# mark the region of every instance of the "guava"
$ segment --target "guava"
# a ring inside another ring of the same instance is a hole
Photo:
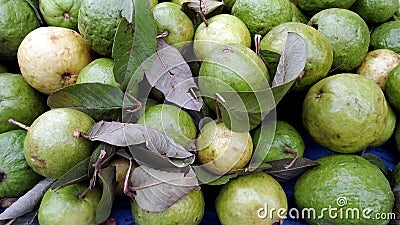
[[[261,148],[269,148],[268,152],[264,159],[265,162],[269,161],[282,159],[287,158],[294,158],[293,152],[298,153],[297,157],[302,157],[305,149],[305,145],[303,139],[297,130],[292,126],[288,123],[284,121],[276,121],[276,126],[274,134],[272,143],[269,145],[268,130],[261,131],[261,127],[257,128],[253,134],[253,138],[254,148],[260,147]],[[261,126],[271,126],[274,124],[271,122],[267,122]]]
[[[298,22],[287,22],[289,23],[284,23],[274,28],[263,37],[260,44],[261,49],[275,52],[281,54],[285,44],[288,32],[293,32],[298,34],[306,41],[307,51],[306,66],[305,64],[304,75],[299,79],[298,79],[294,87],[295,90],[304,90],[308,88],[316,82],[326,77],[331,67],[333,60],[333,52],[332,47],[327,37],[312,27]]]
[[[214,94],[226,91],[234,91],[238,92],[245,91],[260,91],[269,88],[270,77],[267,68],[261,58],[250,49],[243,45],[237,44],[220,46],[209,53],[206,57],[201,65],[199,72],[199,77],[198,82],[199,88],[205,102],[210,109],[215,109]]]
[[[235,44],[233,43],[241,44],[247,47],[251,47],[251,38],[250,33],[245,24],[241,20],[234,16],[227,14],[220,14],[215,16],[214,16],[207,20],[207,24],[204,22],[200,24],[196,30],[194,37],[193,49],[196,56],[199,60],[203,60],[212,51],[216,48],[218,48],[225,44]]]
[[[0,3],[0,60],[13,60],[16,58],[18,47],[25,37],[29,33],[40,26],[40,24],[33,10],[30,6],[28,2],[24,0],[1,0]]]
[[[102,83],[111,85],[119,88],[123,90],[124,90],[124,87],[116,81],[114,75],[113,70],[114,62],[112,59],[108,58],[99,58],[91,62],[81,70],[76,81],[77,85],[79,83]]]
[[[39,92],[32,88],[24,79],[21,74],[4,73],[0,73],[0,133],[12,130],[18,129],[18,127],[12,124],[8,123],[9,118],[29,126],[37,117],[47,110],[46,102],[43,96],[41,96]]]
[[[192,118],[188,113],[175,106],[166,104],[159,104],[149,108],[137,121],[138,124],[143,124],[161,132],[165,134],[174,140],[178,144],[184,147],[184,148],[188,148],[195,139],[197,134],[197,130]]]
[[[287,215],[288,205],[286,195],[281,185],[272,177],[270,175],[263,172],[258,172],[251,174],[240,176],[231,180],[226,184],[222,188],[216,199],[215,206],[218,217],[222,225],[241,225],[245,224],[260,225],[267,225],[282,224]]]
[[[226,127],[224,123],[216,123],[212,121],[203,126],[197,139],[197,155],[200,162],[206,169],[215,174],[222,175],[238,169],[245,167],[250,160],[253,152],[253,143],[249,132],[245,132],[241,133],[232,131]]]
[[[56,190],[52,189],[47,190],[43,197],[39,207],[38,216],[38,221],[40,225],[70,224],[79,225],[96,225],[96,210],[101,197],[101,190],[96,187],[92,189],[81,199],[77,197],[88,188],[88,184],[82,183],[77,183],[66,186]]]
[[[345,72],[351,72],[360,65],[367,54],[370,42],[370,35],[368,26],[359,15],[347,9],[332,8],[330,9],[326,9],[317,13],[309,20],[308,25],[315,27],[320,32],[326,36],[330,42],[333,50],[333,59],[332,68]]]
[[[397,163],[393,170],[392,169],[391,178],[391,185],[394,187],[400,184],[400,163]]]
[[[388,141],[390,139],[394,132],[396,125],[396,120],[397,122],[396,115],[390,106],[389,104],[388,106],[388,117],[386,121],[384,132],[382,133],[380,137],[370,144],[371,147],[377,147],[382,145]]]
[[[39,0],[39,8],[42,15],[47,24],[51,26],[63,27],[75,30],[76,32],[78,29],[78,16],[79,10],[81,5],[84,0]]]
[[[78,163],[90,156],[93,150],[94,143],[83,138],[73,136],[74,131],[78,130],[82,132],[87,132],[94,124],[94,120],[86,114],[77,110],[69,108],[59,108],[47,111],[40,116],[33,122],[28,131],[24,144],[24,154],[28,164],[34,171],[46,177],[54,178],[58,178],[69,170]]]
[[[24,157],[24,142],[26,135],[26,131],[22,130],[15,130],[0,134],[0,199],[7,198],[15,197],[19,197],[29,190],[35,185],[39,182],[42,177],[38,174],[33,171],[28,165]]]
[[[391,50],[387,49],[377,49],[369,52],[366,56],[361,64],[357,69],[357,73],[375,81],[376,84],[383,90],[385,90],[385,85],[388,77],[388,73],[400,63],[400,55],[399,55]]]
[[[308,14],[314,14],[325,9],[334,8],[340,8],[347,9],[351,7],[354,3],[357,0],[331,0],[327,1],[323,0],[297,0],[298,6],[302,11],[307,13]]]
[[[168,44],[178,48],[182,52],[187,48],[189,43],[193,40],[194,34],[194,27],[192,22],[188,16],[182,11],[178,5],[170,2],[163,2],[156,5],[152,8],[154,18],[157,24],[158,30],[158,35],[166,31],[169,33],[164,39]]]
[[[399,152],[400,152],[400,122],[397,121],[396,124],[395,130],[393,134],[395,143],[396,150]]]
[[[366,22],[370,24],[377,24],[385,22],[389,20],[395,13],[398,10],[399,6],[399,1],[397,0],[356,0],[354,4],[352,5],[351,10],[355,12],[361,16],[365,21]]]
[[[117,0],[84,0],[80,8],[78,16],[78,29],[81,35],[87,40],[90,45],[92,49],[101,55],[107,57],[111,57],[112,48],[116,31],[121,18],[121,9],[119,8],[119,4]]]
[[[89,46],[79,33],[71,29],[58,27],[40,27],[29,33],[22,42],[19,47],[17,56],[19,65],[21,72],[25,79],[32,87],[45,94],[50,94],[59,89],[75,83],[79,73],[82,69],[92,61],[92,52]]]
[[[252,36],[258,34],[263,36],[274,27],[279,25],[283,23],[292,21],[292,7],[290,1],[286,0],[236,0],[236,1],[232,8],[232,15],[235,16],[244,22],[248,28]]]
[[[174,204],[164,211],[160,212],[153,212],[147,211],[139,207],[135,200],[131,200],[131,211],[136,225],[148,225],[152,224],[163,225],[198,225],[201,221],[204,215],[205,208],[205,204],[203,194],[201,190],[193,190],[188,194],[183,197]]]
[[[305,209],[313,209],[318,217],[313,218],[311,210],[305,216],[305,220],[311,225],[324,225],[328,224],[343,225],[385,225],[389,222],[388,218],[375,219],[378,214],[383,215],[387,215],[392,212],[392,208],[394,204],[394,197],[389,182],[379,168],[360,156],[355,155],[333,154],[316,160],[320,165],[305,172],[296,183],[294,189],[294,198],[300,210]]]
[[[398,54],[400,54],[400,21],[398,20],[396,21],[389,21],[382,24],[378,26],[372,31],[371,36],[371,40],[370,45],[371,49],[389,49],[397,53]]]
[[[388,115],[388,107],[385,96],[380,88],[372,80],[356,74],[348,74],[344,73],[331,76],[324,79],[315,84],[308,90],[303,103],[302,116],[303,124],[306,130],[315,141],[324,147],[337,152],[344,153],[354,153],[363,150],[383,135]]]
[[[291,22],[298,22],[302,23],[307,24],[308,20],[309,20],[305,14],[293,3],[291,4],[292,8],[292,18]]]
[[[399,64],[389,72],[385,86],[385,94],[388,101],[391,105],[395,111],[399,112],[400,110],[400,64]]]

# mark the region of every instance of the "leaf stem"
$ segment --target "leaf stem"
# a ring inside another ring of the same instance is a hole
[[[129,180],[131,172],[133,166],[132,159],[130,159],[129,162],[129,167],[127,172],[125,176],[124,185],[123,193],[128,196],[131,197],[132,197],[131,192],[130,194],[129,184]]]
[[[7,222],[5,225],[11,225],[13,222],[14,224],[14,222],[17,218],[18,217],[14,218]]]
[[[84,190],[83,192],[78,195],[78,199],[81,200],[84,198],[87,193],[95,187],[97,176],[101,169],[101,164],[104,157],[106,153],[105,149],[101,150],[98,158],[94,164],[92,165],[94,168],[95,169],[92,177],[90,181],[89,187]]]
[[[8,120],[8,121],[10,124],[15,125],[23,129],[28,130],[29,130],[30,127],[26,125],[16,121],[15,120],[11,118],[11,119]]]
[[[258,34],[257,33],[254,37],[255,49],[255,53],[258,55],[260,55],[261,48],[260,46],[261,38],[262,36]]]
[[[167,30],[163,31],[161,34],[157,35],[156,39],[157,38],[163,38],[168,36],[169,35],[169,31]]]
[[[89,139],[90,138],[87,134],[76,129],[74,129],[72,133],[72,136],[76,138],[82,137],[86,139]]]
[[[220,107],[221,107],[220,101],[224,103],[226,103],[225,99],[218,93],[217,92],[214,96],[215,100],[216,100],[215,105],[216,109],[217,123],[218,124],[220,124],[222,122],[221,115]]]
[[[284,152],[287,153],[293,154],[294,157],[292,161],[288,164],[283,167],[286,169],[287,169],[293,166],[293,165],[298,158],[298,153],[290,148],[291,147],[285,146],[284,148]]]
[[[199,3],[200,9],[200,14],[201,18],[205,24],[206,26],[207,28],[209,24],[205,16],[205,11],[203,11],[202,4],[203,4],[203,0],[199,0],[200,4]],[[205,10],[207,10],[206,8]],[[205,5],[206,7],[206,4]]]

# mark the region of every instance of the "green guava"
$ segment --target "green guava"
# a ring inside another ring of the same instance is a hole
[[[25,79],[32,87],[45,94],[50,94],[64,87],[75,83],[79,73],[82,69],[92,61],[92,52],[90,47],[80,34],[73,30],[67,28],[57,27],[40,27],[29,33],[21,43],[19,47],[17,56],[19,65],[21,72]]]
[[[302,23],[307,24],[308,20],[309,20],[305,14],[293,3],[291,4],[292,6],[292,18],[291,22],[298,22]]]
[[[163,225],[198,225],[201,221],[204,215],[205,208],[205,204],[203,195],[201,190],[194,190],[186,195],[166,210],[161,212],[153,212],[147,211],[139,207],[135,200],[131,200],[131,211],[136,225],[148,225],[152,224]]]
[[[260,44],[261,49],[276,52],[281,54],[285,44],[288,32],[293,32],[298,34],[306,41],[307,51],[306,66],[305,64],[304,74],[296,83],[294,89],[297,90],[304,90],[308,88],[313,84],[319,80],[326,77],[331,67],[333,60],[333,52],[332,47],[327,37],[312,27],[298,22],[287,22],[289,23],[284,23],[274,28],[263,37]]]
[[[194,37],[193,49],[197,59],[202,60],[208,55],[215,49],[220,47],[225,44],[235,44],[233,43],[241,44],[247,47],[251,47],[251,38],[250,33],[245,24],[241,20],[234,16],[227,14],[221,14],[214,16],[207,20],[208,26],[204,22],[200,24],[196,30]]]
[[[14,119],[14,120],[29,126],[37,117],[47,110],[46,102],[43,96],[41,96],[39,92],[34,89],[26,82],[21,74],[4,73],[0,73],[0,133],[16,129],[18,129],[18,127],[7,122],[10,119]]]
[[[332,154],[316,160],[320,165],[305,172],[296,183],[294,189],[294,198],[300,210],[314,208],[316,217],[313,218],[313,211],[305,211],[305,220],[311,225],[324,225],[328,224],[343,225],[387,225],[390,219],[375,219],[378,214],[382,215],[391,213],[394,202],[394,197],[389,182],[379,168],[360,156],[352,155]]]
[[[261,58],[250,49],[245,46],[238,44],[231,44],[218,47],[208,54],[201,65],[199,73],[198,85],[204,100],[208,107],[215,110],[215,104],[214,97],[216,93],[220,93],[226,91],[234,91],[238,92],[245,91],[260,91],[269,88],[270,77],[267,68]]]
[[[124,90],[124,87],[116,81],[114,75],[113,70],[114,62],[112,59],[108,58],[98,58],[90,63],[81,70],[76,81],[77,84],[82,83],[102,83],[111,85],[119,88],[123,90]]]
[[[297,0],[298,6],[302,11],[307,13],[308,14],[314,14],[325,9],[334,8],[340,8],[347,9],[351,7],[356,0],[331,0],[327,1],[323,0]]]
[[[245,224],[260,225],[268,225],[281,224],[286,217],[286,213],[288,209],[288,205],[286,195],[281,185],[271,176],[263,172],[258,172],[252,174],[241,176],[231,180],[226,184],[222,188],[216,199],[215,206],[218,217],[222,225],[241,225]],[[272,207],[276,210],[271,211]]]
[[[84,0],[39,0],[39,8],[42,15],[47,24],[51,26],[63,27],[75,30],[76,32],[78,29],[78,16],[79,10],[81,5]]]
[[[290,1],[286,0],[236,0],[236,1],[232,8],[232,15],[235,16],[244,22],[248,28],[252,36],[258,34],[263,36],[274,27],[279,25],[283,23],[292,21],[292,7]]]
[[[34,171],[46,177],[54,178],[58,178],[69,170],[78,163],[90,156],[94,147],[94,143],[81,137],[74,137],[73,134],[75,130],[86,132],[94,125],[93,119],[86,114],[77,110],[68,108],[59,108],[50,110],[41,115],[33,122],[28,131],[24,144],[24,154],[28,164]]]
[[[40,181],[42,177],[38,174],[33,171],[28,165],[24,157],[24,142],[26,135],[26,131],[22,130],[15,130],[0,134],[0,195],[0,199],[7,198],[15,197],[19,197],[24,194]]]
[[[46,191],[39,206],[38,217],[38,221],[40,225],[70,224],[81,225],[96,225],[96,210],[101,197],[101,190],[96,187],[92,189],[85,195],[83,199],[79,199],[78,196],[88,188],[88,184],[82,183],[78,183],[63,187],[57,190],[50,189]]]
[[[261,132],[261,127],[257,128],[253,135],[253,139],[254,147],[255,149],[259,145],[260,148],[269,148],[268,152],[264,159],[265,162],[269,161],[282,159],[287,158],[294,158],[294,155],[286,150],[297,152],[298,157],[302,157],[305,149],[305,145],[303,139],[297,130],[292,126],[288,123],[284,121],[276,121],[276,126],[274,134],[272,143],[269,145],[268,131],[266,128],[265,132]],[[263,124],[263,126],[272,126],[273,124],[272,122],[268,122]]]
[[[344,74],[332,75],[320,81],[311,87],[305,97],[303,104],[302,115],[303,125],[312,138],[319,144],[331,150],[342,153],[354,153],[363,150],[380,137],[384,132],[386,123],[388,116],[388,107],[385,96],[380,88],[372,80],[356,74]]]
[[[400,163],[397,163],[395,167],[392,171],[391,176],[391,185],[394,187],[400,184]]]
[[[351,72],[360,65],[367,54],[370,42],[370,35],[368,26],[359,15],[347,9],[332,8],[330,9],[326,9],[317,13],[309,20],[308,25],[315,27],[320,32],[326,36],[330,42],[333,50],[333,59],[332,68],[345,72]]]
[[[20,44],[25,37],[29,33],[40,26],[40,24],[33,10],[30,6],[28,2],[24,0],[0,0],[0,60],[14,60],[17,54],[17,51]]]
[[[399,20],[397,21],[392,21],[386,22],[378,26],[372,31],[371,36],[371,40],[370,45],[371,49],[389,49],[397,53],[398,54],[400,54],[400,22]]]
[[[188,47],[188,43],[192,41],[194,36],[194,27],[192,22],[188,16],[182,11],[178,5],[170,2],[163,2],[158,4],[152,8],[154,18],[157,24],[158,30],[158,35],[166,31],[169,33],[164,39],[168,44],[178,48],[181,52]]]
[[[159,104],[149,108],[139,119],[137,122],[139,124],[143,124],[161,132],[165,134],[174,140],[178,144],[182,145],[184,148],[188,148],[195,138],[197,134],[197,130],[192,118],[188,113],[175,106],[166,104]]]
[[[119,8],[119,4],[117,0],[84,0],[80,8],[78,16],[78,29],[81,35],[87,40],[90,45],[92,49],[101,55],[107,57],[111,57],[112,48],[116,31],[121,18],[121,9]]]
[[[386,121],[385,127],[384,131],[380,137],[370,144],[371,147],[377,147],[382,145],[388,141],[390,139],[394,132],[396,125],[396,120],[397,122],[396,116],[389,104],[388,106],[388,118]]]
[[[370,24],[377,24],[385,22],[392,18],[396,11],[398,10],[399,6],[399,1],[397,0],[356,0],[354,4],[352,5],[351,10],[355,12],[361,16],[365,21],[366,22]]]
[[[387,76],[387,80],[385,86],[385,94],[388,101],[391,105],[395,111],[399,112],[400,110],[400,64],[399,64],[389,72]]]
[[[391,50],[387,49],[377,49],[369,52],[366,56],[361,64],[357,69],[357,73],[375,81],[376,84],[383,90],[385,90],[385,85],[388,78],[389,72],[400,63],[400,55]]]
[[[200,162],[206,169],[215,174],[222,175],[238,169],[245,167],[250,160],[253,152],[253,143],[250,134],[247,132],[241,133],[232,131],[226,127],[224,123],[216,123],[212,120],[202,128],[197,139],[197,155]]]

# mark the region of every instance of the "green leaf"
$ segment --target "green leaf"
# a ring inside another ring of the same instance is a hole
[[[102,184],[102,196],[99,202],[96,213],[96,220],[97,224],[101,224],[102,223],[108,219],[111,213],[113,203],[115,195],[116,182],[115,178],[116,174],[116,169],[114,166],[110,166],[100,170],[99,177]]]
[[[121,16],[125,18],[130,23],[134,22],[133,21],[133,17],[132,17],[134,12],[134,8],[133,1],[131,0],[119,0],[118,3],[118,7],[121,11]]]
[[[44,194],[48,189],[50,186],[54,181],[54,179],[50,178],[45,178],[37,184],[34,187],[21,197],[3,212],[0,215],[0,220],[4,220],[16,218],[26,214],[34,210],[37,205],[41,200]]]
[[[238,92],[232,91],[219,93],[223,98],[218,100],[222,104],[221,114],[223,121],[227,127],[236,132],[246,132],[258,126],[269,112],[275,108],[280,101],[293,85],[298,77],[302,74],[304,69],[307,55],[307,49],[305,41],[302,37],[295,33],[289,32],[284,49],[280,58],[276,74],[272,83],[272,87],[264,90],[258,91]]]
[[[39,0],[24,0],[28,3],[35,13],[36,16],[41,26],[44,26],[45,23],[43,18],[40,12],[39,7]]]
[[[204,15],[207,15],[217,9],[223,6],[223,2],[214,0],[201,0],[203,1],[195,0],[191,0],[187,1],[182,4],[182,8],[186,8],[185,7],[189,8],[193,10],[197,13],[200,13],[202,10]],[[199,4],[202,3],[201,5]]]
[[[293,162],[293,158],[285,158],[287,159],[283,159],[271,161],[267,162],[272,166],[270,169],[265,170],[265,172],[273,176],[280,182],[285,182],[301,174],[311,167],[317,166],[320,165],[316,162],[312,160],[305,158],[297,158],[292,165],[288,168],[286,168],[286,165],[288,165]]]
[[[86,158],[72,168],[57,180],[54,183],[51,187],[51,189],[58,189],[67,186],[71,184],[77,183],[81,181],[89,179],[90,177],[88,173],[89,164],[91,156]]]
[[[136,145],[145,144],[147,150],[153,153],[152,155],[156,155],[163,158],[165,160],[170,162],[177,167],[184,167],[194,162],[194,155],[175,142],[169,137],[163,133],[142,124],[138,124],[114,122],[110,122],[100,121],[91,128],[87,134],[87,138],[92,141],[99,141],[113,145],[123,147],[129,147],[131,151]]]
[[[272,51],[266,50],[261,50],[260,53],[262,55],[260,55],[262,59],[266,65],[268,69],[269,74],[271,75],[275,75],[276,73],[277,66],[279,62],[281,55],[278,53]]]
[[[67,86],[55,92],[48,97],[47,103],[52,108],[71,108],[79,110],[87,114],[97,121],[100,120],[120,120],[122,116],[122,110],[124,93],[118,88],[110,85],[99,83],[83,83]]]
[[[157,46],[157,25],[153,17],[152,11],[150,7],[149,1],[140,0],[133,0],[134,9],[132,12],[132,17],[134,21],[130,22],[130,17],[127,16],[127,12],[131,12],[131,11],[123,12],[125,16],[121,20],[118,26],[114,41],[112,52],[112,56],[114,59],[114,75],[117,81],[124,86],[128,85],[131,87],[136,86],[139,82],[143,80],[144,73],[143,73],[142,68],[147,66],[143,64],[150,56],[155,54]]]
[[[362,155],[363,158],[367,160],[371,163],[378,167],[385,175],[385,176],[389,175],[390,172],[388,168],[382,161],[379,157],[371,153],[366,153]]]
[[[193,190],[199,190],[200,188],[196,175],[191,167],[187,167],[188,171],[180,172],[175,172],[156,170],[150,167],[142,165],[143,166],[138,167],[133,171],[131,180],[132,185],[130,189],[136,192],[135,199],[139,206],[147,211],[156,212],[164,211],[180,199]]]

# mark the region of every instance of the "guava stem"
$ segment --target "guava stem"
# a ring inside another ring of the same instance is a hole
[[[14,222],[17,218],[18,217],[11,219],[10,221],[5,224],[6,225],[11,225],[13,222],[14,224]]]
[[[168,36],[169,35],[169,31],[167,30],[163,31],[161,34],[157,35],[157,38],[163,38]]]
[[[203,1],[201,0],[199,0],[200,4],[199,3],[200,7],[200,14],[201,18],[205,24],[206,26],[207,28],[209,24],[205,16],[205,11],[204,12],[202,7]],[[204,9],[206,10],[208,9]]]
[[[82,137],[86,139],[89,139],[90,138],[87,134],[76,129],[74,131],[73,129],[72,136],[76,138]]]
[[[130,195],[129,183],[129,179],[130,175],[133,165],[132,160],[129,160],[129,167],[125,177],[124,184],[124,188],[123,190],[124,194],[130,197],[132,197],[131,193]]]
[[[294,157],[292,161],[288,164],[283,167],[286,169],[287,169],[293,166],[293,165],[298,158],[298,153],[290,148],[291,147],[285,146],[284,148],[284,152],[287,153],[293,154]]]
[[[64,12],[63,15],[64,18],[66,19],[70,19],[70,14],[68,12]]]
[[[9,123],[17,126],[23,129],[28,130],[29,130],[29,126],[26,125],[16,121],[12,119],[9,119],[8,121]]]
[[[255,53],[258,55],[260,55],[261,48],[260,47],[261,38],[262,36],[258,34],[254,36],[255,48]]]
[[[88,192],[91,190],[89,186],[88,188],[87,188],[81,193],[76,197],[80,200],[83,200]]]
[[[217,123],[218,124],[220,124],[222,122],[221,115],[220,107],[221,107],[220,101],[224,103],[226,102],[224,98],[218,93],[217,92],[214,96],[214,97],[216,100],[215,105],[216,109]]]

